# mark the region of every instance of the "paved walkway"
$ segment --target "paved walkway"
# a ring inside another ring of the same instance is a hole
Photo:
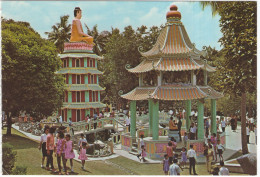
[[[231,126],[226,127],[226,149],[230,149],[235,150],[237,151],[242,149],[241,136],[241,128],[240,124],[237,128],[236,132],[234,132],[231,130]],[[251,131],[250,134],[250,138],[249,140],[250,144],[248,144],[248,151],[251,153],[256,153],[257,151],[257,145],[255,143],[255,133]]]

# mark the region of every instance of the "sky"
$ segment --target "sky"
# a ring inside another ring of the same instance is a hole
[[[208,46],[215,47],[218,51],[222,48],[218,41],[222,36],[219,25],[220,16],[218,15],[212,17],[210,6],[203,10],[198,2],[176,2],[168,1],[154,2],[123,1],[46,1],[1,1],[1,16],[8,19],[12,19],[16,21],[25,21],[30,23],[31,27],[37,31],[42,37],[47,38],[44,32],[50,32],[53,25],[60,21],[60,16],[66,15],[70,15],[69,22],[74,18],[73,11],[75,7],[80,7],[82,10],[82,18],[81,20],[82,24],[86,23],[91,28],[97,24],[99,32],[106,30],[111,31],[111,27],[118,28],[123,31],[126,26],[131,25],[135,30],[142,25],[149,27],[154,26],[159,26],[166,23],[166,14],[169,10],[170,5],[174,4],[178,6],[178,10],[183,15],[181,20],[184,25],[192,43],[195,43],[197,49],[202,50],[202,46]],[[83,26],[85,33],[87,29]]]

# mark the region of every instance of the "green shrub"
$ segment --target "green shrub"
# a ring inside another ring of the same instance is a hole
[[[13,170],[12,174],[15,175],[26,175],[27,171],[27,167],[23,166],[15,166],[17,167]]]
[[[13,168],[16,160],[16,156],[17,152],[15,151],[13,151],[13,146],[8,143],[4,143],[2,147],[2,151],[3,155],[2,158],[3,165],[2,166],[6,171],[9,174],[11,174]]]

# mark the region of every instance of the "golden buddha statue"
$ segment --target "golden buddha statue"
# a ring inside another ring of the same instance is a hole
[[[74,11],[74,15],[75,19],[72,22],[72,28],[70,42],[81,42],[81,41],[85,42],[89,44],[93,44],[93,37],[89,36],[89,35],[84,33],[83,30],[82,25],[80,20],[82,16],[82,12],[80,8],[79,7],[75,7]]]

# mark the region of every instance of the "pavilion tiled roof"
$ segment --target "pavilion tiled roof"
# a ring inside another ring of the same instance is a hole
[[[55,73],[60,74],[89,74],[87,73],[94,74],[102,74],[104,73],[94,68],[84,68],[80,67],[82,68],[62,68],[58,71]]]
[[[199,65],[190,58],[179,58],[163,57],[156,68],[155,69],[155,70],[164,71],[181,71],[192,70],[196,70],[201,68],[201,65]]]
[[[165,85],[157,87],[157,88],[155,91],[155,92],[152,97],[155,99],[164,100],[178,100],[176,101],[183,100],[189,100],[205,98],[207,95],[199,90],[196,86],[185,85],[181,84],[179,85],[173,84],[175,85]]]
[[[66,90],[71,91],[82,91],[87,90],[98,91],[102,91],[106,90],[97,84],[67,84],[65,87]]]
[[[129,100],[144,100],[149,99],[149,95],[153,93],[156,88],[157,87],[138,87],[128,93],[127,94],[121,95],[121,97]]]
[[[141,55],[144,57],[163,56],[175,56],[186,57],[192,54],[197,58],[200,56],[201,51],[200,51],[194,47],[189,38],[186,31],[184,26],[180,23],[174,23],[169,25],[168,25],[162,29],[157,41],[153,47],[149,51],[145,52],[141,52]]]
[[[209,86],[193,86],[189,84],[185,84],[179,83],[181,84],[173,84],[165,85],[154,87],[138,87],[134,89],[128,93],[121,95],[122,98],[130,100],[140,100],[155,99],[173,101],[173,100],[177,101],[184,100],[190,100],[206,98],[213,99],[217,99],[223,97],[223,95],[215,90]]]
[[[152,70],[163,71],[180,71],[197,70],[201,68],[204,69],[204,64],[202,61],[201,65],[196,62],[192,59],[188,57],[186,58],[179,58],[165,57],[160,58],[162,59],[150,60],[146,59],[134,68],[128,69],[129,72],[136,73],[140,73],[147,72]],[[207,65],[207,68],[205,69],[210,69],[210,71],[214,71],[214,68]]]
[[[128,71],[134,73],[138,73],[147,72],[153,70],[155,66],[157,66],[160,60],[158,59],[154,60],[145,60],[143,61],[138,65],[134,68],[128,69]]]
[[[97,108],[102,108],[106,107],[106,105],[102,103],[98,102],[85,102],[83,103],[63,103],[63,105],[61,109],[82,109]]]

